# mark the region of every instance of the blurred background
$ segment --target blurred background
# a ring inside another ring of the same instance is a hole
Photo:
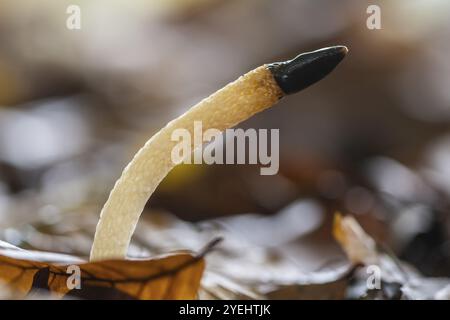
[[[55,1],[0,0],[0,239],[24,248],[62,252],[88,256],[99,212],[122,169],[146,140],[168,122],[202,99],[244,73],[264,63],[286,60],[302,52],[333,45],[347,45],[351,52],[330,76],[302,93],[282,100],[276,107],[257,115],[238,127],[280,128],[280,173],[274,176],[261,176],[257,165],[178,166],[164,181],[150,200],[135,234],[130,256],[145,256],[180,248],[199,249],[214,235],[225,234],[221,257],[225,257],[229,274],[251,277],[248,266],[285,268],[281,275],[288,278],[289,270],[315,270],[344,257],[331,236],[332,215],[337,211],[353,215],[374,238],[427,276],[450,276],[450,2],[446,0],[347,1],[191,0],[135,0]],[[81,7],[81,30],[66,29],[66,7],[75,3]],[[381,7],[381,30],[368,30],[366,9],[372,3]],[[225,269],[223,261],[212,256],[210,266]]]

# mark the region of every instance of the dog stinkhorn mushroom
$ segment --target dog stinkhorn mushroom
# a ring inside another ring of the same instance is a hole
[[[117,181],[110,195],[101,212],[100,219],[97,226],[91,253],[91,260],[99,260],[115,258],[124,259],[133,233],[141,213],[147,201],[158,185],[171,169],[178,164],[172,161],[171,153],[177,142],[171,140],[172,132],[177,129],[185,129],[194,134],[194,122],[201,121],[204,130],[214,128],[221,131],[234,126],[259,112],[272,106],[284,96],[297,92],[320,80],[332,71],[344,57],[348,51],[345,46],[335,46],[301,54],[290,61],[273,63],[261,66],[242,76],[194,106],[178,118],[170,122],[150,139],[138,152],[124,170],[121,177]],[[192,141],[192,150],[201,146],[201,142]]]

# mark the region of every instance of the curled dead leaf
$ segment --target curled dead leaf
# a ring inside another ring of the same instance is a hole
[[[197,295],[205,265],[203,255],[196,255],[186,252],[182,252],[148,260],[113,260],[85,263],[78,258],[72,256],[33,251],[26,251],[2,242],[0,242],[0,280],[19,293],[24,297],[35,289],[47,290],[59,297],[67,295],[84,298],[109,299],[119,298],[142,299],[195,299]],[[69,278],[73,273],[68,272],[68,267],[72,265],[79,266],[81,289],[72,289],[67,285]]]

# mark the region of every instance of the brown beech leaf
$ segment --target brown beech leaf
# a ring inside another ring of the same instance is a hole
[[[76,297],[93,299],[195,299],[198,291],[205,264],[204,263],[203,255],[196,255],[186,252],[181,252],[147,260],[111,260],[95,262],[84,262],[76,257],[60,254],[24,250],[0,241],[0,281],[25,296],[34,290],[47,290],[59,297],[67,295]],[[73,281],[69,278],[75,273],[67,268],[72,265],[79,266],[80,270],[81,289],[69,289],[68,282]]]

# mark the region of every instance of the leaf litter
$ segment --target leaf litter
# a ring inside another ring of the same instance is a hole
[[[122,260],[86,263],[84,256],[78,257],[73,255],[21,249],[5,242],[0,242],[0,280],[8,287],[9,296],[17,298],[32,298],[38,293],[41,297],[50,293],[50,298],[115,299],[352,299],[442,299],[448,296],[449,278],[426,278],[408,264],[402,262],[370,236],[365,231],[353,217],[336,214],[331,231],[347,258],[342,257],[339,247],[330,248],[316,243],[314,236],[323,226],[321,208],[312,201],[307,200],[294,203],[270,218],[257,214],[214,219],[197,223],[183,221],[166,212],[156,210],[144,216],[137,229],[130,251],[130,260]],[[66,271],[67,266],[72,264],[81,265],[83,290],[68,290],[66,283],[69,276]],[[368,290],[366,266],[377,265],[381,271],[381,290]],[[297,219],[304,220],[304,226],[294,229],[290,226],[291,235],[287,234],[274,246],[270,240],[271,235],[278,232],[294,221],[289,218],[289,211]],[[35,229],[36,233],[52,237],[53,228],[58,229],[64,228],[64,224],[46,225],[45,232]],[[88,238],[95,225],[95,220],[85,219],[84,236]],[[319,259],[307,268],[302,263],[306,256],[310,260]],[[248,235],[250,228],[258,224],[258,234]],[[288,248],[303,246],[304,251],[294,252]],[[218,237],[224,238],[220,244],[210,240]],[[210,243],[206,250],[196,255],[206,243]],[[187,251],[164,255],[174,249]],[[278,226],[270,221],[282,217]],[[72,233],[80,235],[74,227]],[[157,256],[150,260],[147,256]]]

